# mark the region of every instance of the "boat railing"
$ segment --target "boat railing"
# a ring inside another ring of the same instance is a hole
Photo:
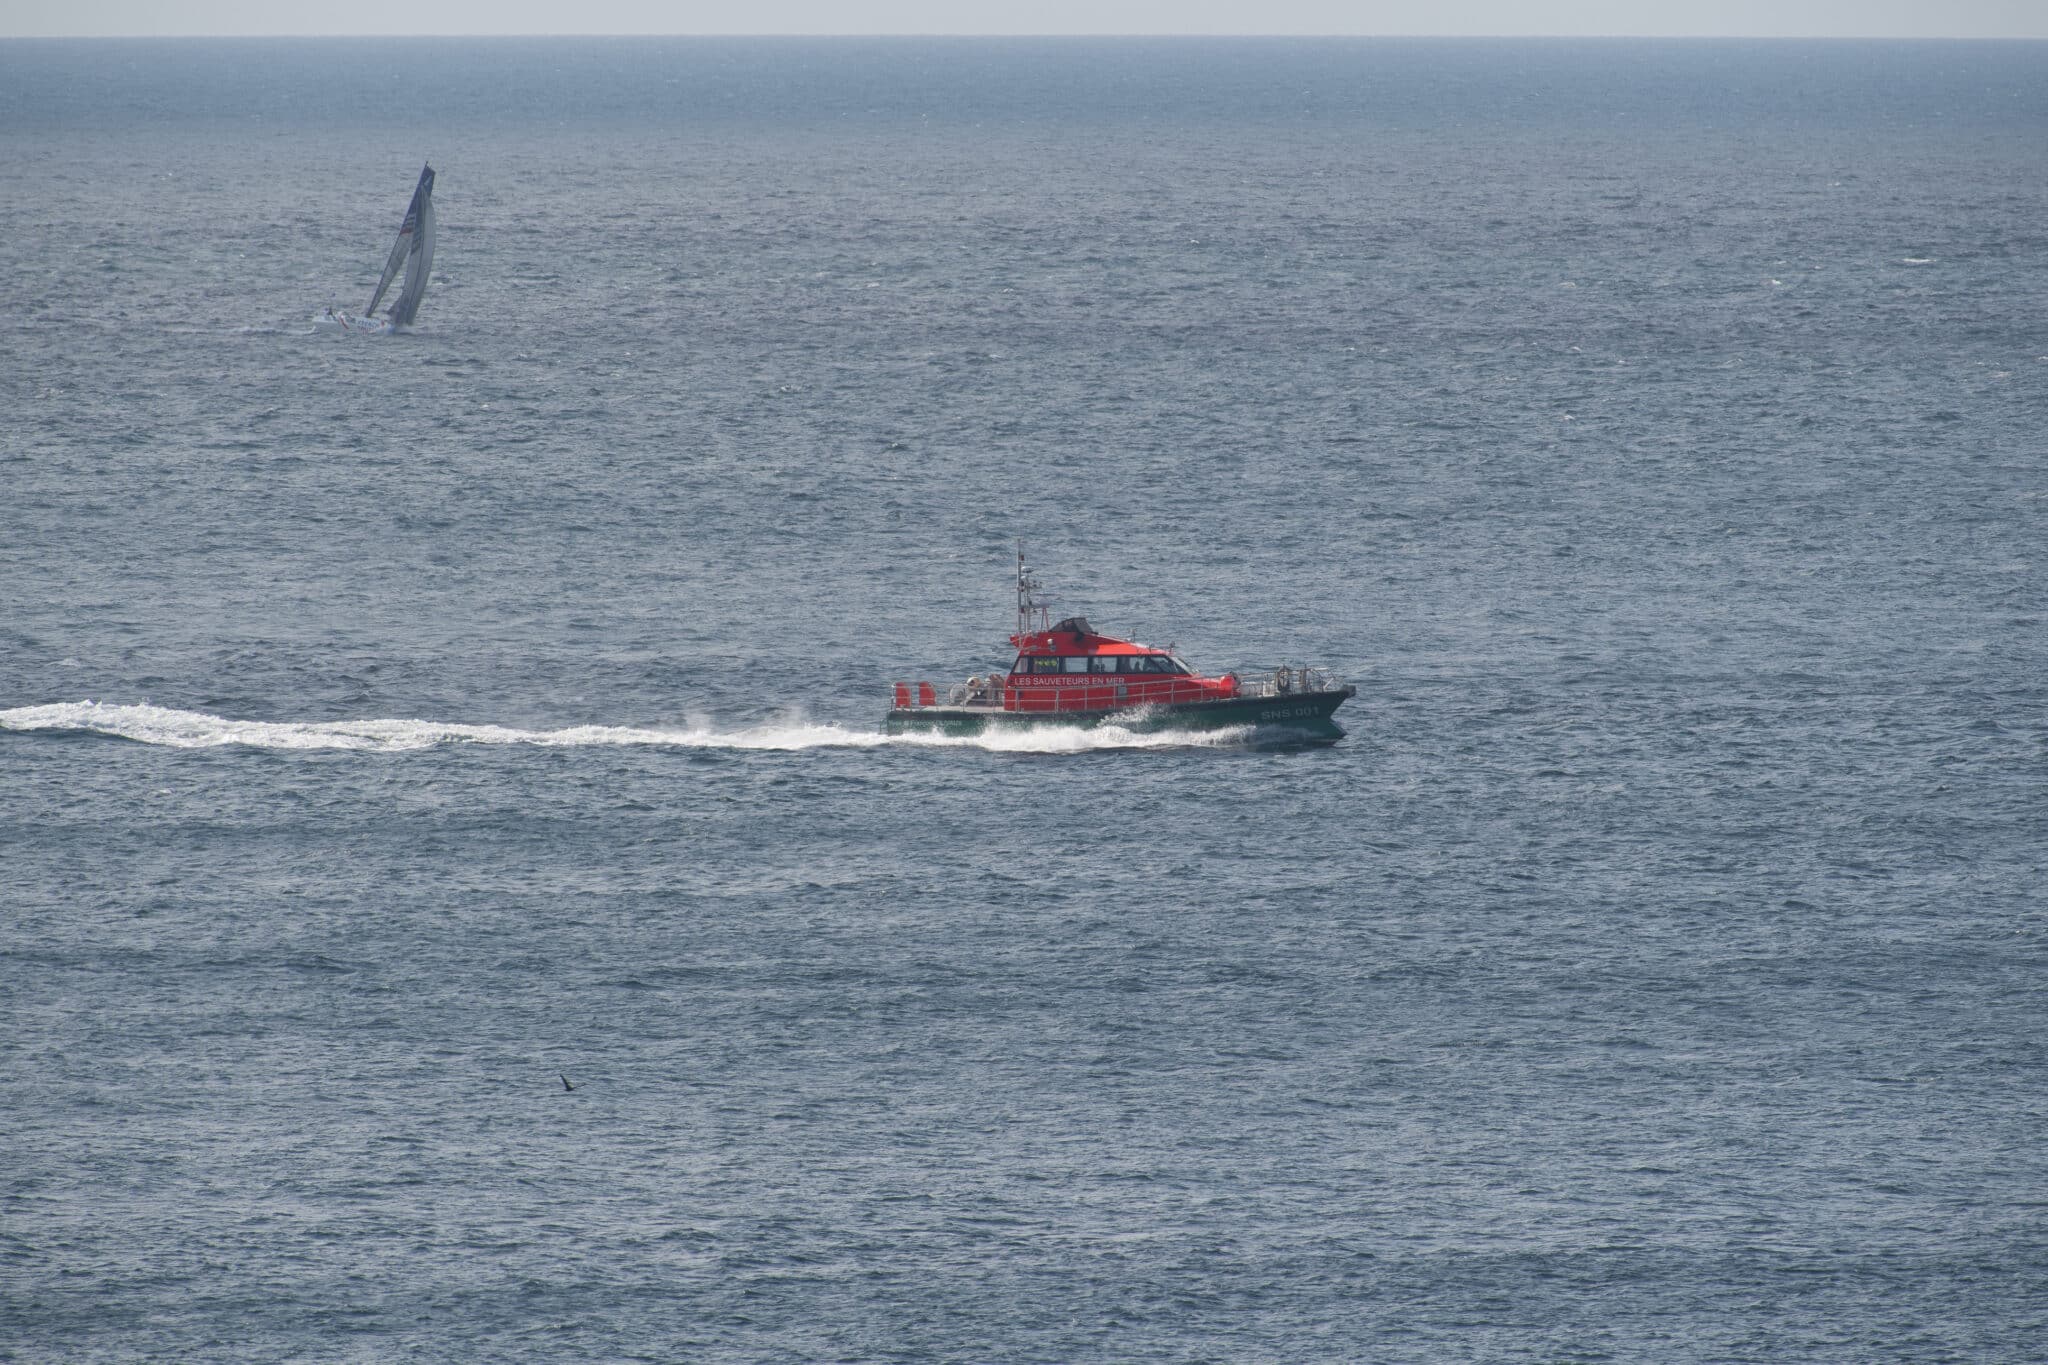
[[[1210,680],[1164,677],[1134,683],[1094,680],[1069,686],[1015,686],[999,674],[950,687],[944,705],[1004,711],[1089,711],[1187,703],[1232,698],[1267,698],[1335,690],[1344,684],[1329,670],[1304,666],[1284,666],[1261,678],[1236,678],[1233,691],[1219,691]],[[929,682],[912,683],[894,683],[894,705],[901,711],[939,706],[936,688]]]
[[[1262,698],[1338,690],[1344,686],[1343,679],[1328,669],[1304,665],[1292,666],[1282,665],[1263,677],[1239,680],[1239,696]]]
[[[1030,712],[1093,711],[1137,708],[1152,705],[1176,705],[1227,698],[1231,694],[1218,690],[1213,682],[1205,683],[1191,678],[1163,676],[1136,682],[1093,681],[1059,685],[1009,686],[1002,704],[1004,710]]]

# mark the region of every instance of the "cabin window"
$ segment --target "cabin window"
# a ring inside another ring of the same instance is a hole
[[[1115,656],[1097,656],[1087,658],[1087,671],[1092,674],[1114,674],[1117,670]]]
[[[1089,672],[1089,659],[1085,656],[1068,656],[1063,661],[1065,674],[1084,674]]]
[[[1033,656],[1030,661],[1030,671],[1034,674],[1052,674],[1061,672],[1061,661],[1058,657],[1044,656]]]

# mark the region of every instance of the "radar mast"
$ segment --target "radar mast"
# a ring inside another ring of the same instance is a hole
[[[1021,648],[1023,637],[1037,631],[1044,631],[1050,629],[1049,606],[1056,598],[1039,595],[1042,586],[1025,560],[1021,538],[1017,542],[1016,590],[1017,630],[1011,641]]]

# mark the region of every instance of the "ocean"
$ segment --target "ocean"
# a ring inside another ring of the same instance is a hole
[[[2048,407],[2048,44],[1562,41],[442,40],[0,42],[0,1359],[27,1361],[2026,1362],[2048,1341],[2048,652],[2043,643]],[[1333,747],[1075,729],[942,743],[882,733],[893,681],[952,683],[1006,662],[1018,542],[1067,611],[1221,673],[1314,662],[1358,686]],[[316,330],[323,307],[362,311],[424,162],[437,169],[438,255],[415,332],[372,338]]]

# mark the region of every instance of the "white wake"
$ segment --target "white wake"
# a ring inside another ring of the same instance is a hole
[[[175,748],[207,748],[234,745],[277,750],[341,750],[403,752],[456,744],[519,745],[546,747],[642,746],[705,749],[791,751],[824,748],[967,748],[1010,753],[1079,753],[1099,750],[1232,747],[1245,741],[1245,730],[1139,733],[1108,725],[1096,728],[1030,727],[962,738],[925,734],[893,735],[792,718],[734,730],[720,730],[694,723],[685,728],[648,728],[588,725],[547,731],[399,718],[325,722],[272,722],[244,721],[145,704],[107,704],[85,701],[0,710],[0,730],[88,732]]]

